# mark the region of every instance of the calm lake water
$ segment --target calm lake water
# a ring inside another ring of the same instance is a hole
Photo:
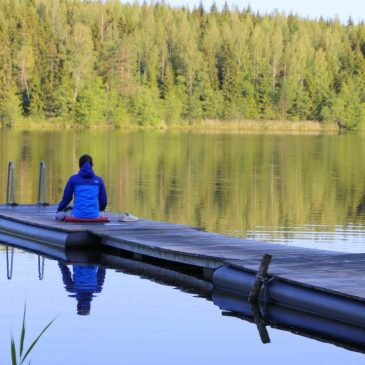
[[[290,365],[327,364],[336,365],[349,364],[354,365],[363,364],[365,355],[287,332],[268,327],[271,344],[262,345],[256,325],[236,318],[222,316],[222,311],[210,301],[192,294],[180,291],[171,286],[161,285],[136,275],[129,275],[118,270],[96,268],[101,274],[95,286],[89,283],[89,291],[95,293],[90,304],[90,315],[79,315],[80,310],[77,306],[78,296],[72,292],[70,282],[63,278],[62,271],[68,271],[76,287],[75,271],[86,267],[75,265],[65,266],[53,260],[44,260],[43,279],[39,281],[38,256],[18,250],[14,251],[12,279],[7,280],[6,255],[4,248],[0,246],[0,264],[2,268],[0,279],[1,296],[0,307],[0,364],[10,364],[10,328],[19,340],[24,302],[27,302],[27,344],[36,337],[41,330],[52,318],[57,319],[40,340],[32,354],[32,364],[43,365],[95,365],[106,364],[110,365],[213,364],[243,364],[249,362],[259,364]]]
[[[21,203],[34,203],[37,198],[39,162],[45,160],[47,168],[48,200],[56,204],[61,198],[64,186],[69,176],[78,170],[78,157],[84,153],[90,153],[94,158],[94,170],[105,179],[109,196],[109,209],[113,211],[128,211],[138,216],[159,220],[202,226],[211,231],[242,237],[285,244],[350,252],[365,252],[365,134],[296,134],[228,134],[188,132],[159,132],[71,131],[39,132],[1,131],[0,136],[0,187],[3,186],[0,203],[4,203],[8,161],[12,160],[15,165],[16,181],[16,200]]]
[[[47,168],[48,199],[52,204],[59,201],[68,176],[77,171],[78,156],[89,152],[94,158],[95,172],[104,178],[108,190],[110,211],[129,211],[138,216],[159,220],[202,226],[211,231],[269,242],[350,252],[365,252],[365,134],[298,135],[282,134],[227,134],[188,132],[51,131],[0,131],[0,189],[0,204],[4,203],[8,160],[15,163],[16,199],[18,203],[34,203],[37,198],[39,162],[45,160]],[[70,265],[64,267],[54,260],[44,259],[44,280],[39,280],[38,264],[43,262],[36,254],[15,250],[12,280],[7,280],[5,247],[0,245],[0,349],[0,363],[10,363],[10,329],[19,336],[24,302],[27,302],[29,339],[33,339],[48,321],[56,316],[56,321],[42,339],[32,355],[32,363],[37,365],[80,364],[213,364],[230,363],[311,364],[363,364],[364,355],[300,336],[270,328],[271,344],[262,345],[255,325],[238,319],[222,316],[222,311],[209,300],[150,280],[111,269],[102,270],[100,282],[96,282],[89,315],[77,315],[77,299],[65,280],[65,272],[74,275],[76,269]]]

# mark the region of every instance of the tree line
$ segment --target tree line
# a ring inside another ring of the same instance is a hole
[[[105,125],[117,127],[186,124],[196,124],[203,120],[308,120],[336,122],[343,127],[353,129],[361,126],[365,116],[365,23],[352,24],[351,18],[345,26],[337,19],[323,19],[313,20],[277,13],[262,15],[252,12],[250,8],[240,9],[226,7],[219,11],[214,2],[210,9],[204,9],[202,5],[193,9],[172,7],[164,3],[122,4],[117,0],[97,1],[65,0],[0,0],[0,122],[3,127],[30,121],[44,121],[55,125],[60,123],[80,126]]]

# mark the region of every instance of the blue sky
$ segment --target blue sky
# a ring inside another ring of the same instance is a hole
[[[272,12],[276,10],[282,11],[286,13],[292,12],[300,16],[315,19],[323,15],[324,19],[338,17],[342,22],[346,22],[350,15],[355,22],[365,19],[365,0],[253,0],[249,1],[243,0],[227,0],[227,3],[231,6],[236,5],[240,8],[247,7],[248,3],[254,11],[258,11],[263,14]],[[165,0],[165,2],[175,6],[187,5],[191,8],[200,3],[200,0]],[[213,0],[202,0],[204,6],[208,11],[213,1]],[[225,2],[225,0],[216,0],[217,7],[221,7]]]

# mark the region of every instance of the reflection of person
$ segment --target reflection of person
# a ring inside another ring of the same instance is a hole
[[[77,313],[80,315],[90,315],[91,303],[95,293],[100,293],[105,279],[105,268],[93,265],[88,266],[86,265],[73,265],[73,276],[70,270],[64,263],[59,262],[59,266],[61,271],[64,285],[67,292],[72,293],[69,297],[75,297],[77,300]]]
[[[70,177],[65,187],[63,197],[57,209],[56,219],[61,220],[67,215],[69,214],[77,218],[86,218],[90,219],[97,218],[104,215],[104,211],[107,204],[107,198],[106,189],[103,180],[98,176],[96,176],[92,168],[93,164],[92,157],[89,155],[82,155],[79,160],[79,165],[80,169],[79,173]],[[71,211],[66,209],[71,200],[74,199],[74,205]]]

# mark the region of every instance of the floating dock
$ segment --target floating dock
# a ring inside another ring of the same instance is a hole
[[[57,206],[27,205],[1,205],[0,210],[0,241],[32,250],[36,250],[54,257],[59,253],[74,249],[86,249],[106,251],[115,250],[129,254],[131,258],[142,261],[154,260],[155,263],[167,264],[171,267],[184,267],[186,272],[200,272],[203,279],[214,285],[213,300],[224,309],[236,313],[247,313],[250,306],[245,298],[251,294],[256,282],[260,281],[257,300],[250,304],[257,306],[256,317],[257,321],[265,317],[265,308],[284,308],[317,318],[312,324],[316,321],[330,323],[335,322],[337,326],[327,327],[326,331],[331,334],[335,328],[351,328],[355,336],[343,334],[344,342],[350,345],[365,346],[365,254],[352,254],[284,246],[277,244],[262,243],[208,232],[191,226],[140,219],[134,222],[119,222],[117,213],[108,213],[109,223],[69,223],[59,222],[54,219]],[[272,259],[268,271],[263,277],[257,273],[264,255],[271,255]],[[279,316],[281,324],[290,325],[286,320]],[[239,303],[247,303],[247,309]]]
[[[269,270],[269,275],[330,291],[360,298],[365,298],[365,254],[352,254],[303,248],[265,243],[206,232],[200,229],[185,225],[140,219],[134,222],[119,222],[117,213],[108,213],[109,223],[63,223],[55,220],[56,206],[19,205],[14,207],[0,204],[0,241],[11,242],[20,246],[27,245],[35,243],[56,248],[62,250],[72,248],[111,247],[138,255],[194,266],[213,271],[224,265],[237,269],[244,268],[256,273],[264,254],[269,254],[273,257]]]

